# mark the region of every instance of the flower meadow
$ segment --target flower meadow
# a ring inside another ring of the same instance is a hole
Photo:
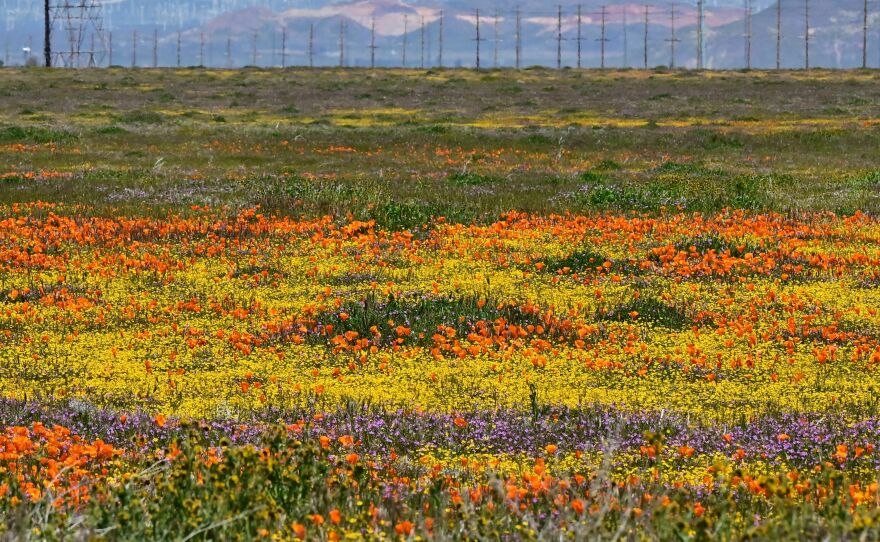
[[[880,221],[865,215],[755,213],[750,211],[562,214],[506,213],[487,223],[462,224],[436,219],[420,227],[390,231],[369,220],[277,216],[258,207],[243,210],[198,206],[157,217],[100,216],[85,205],[36,202],[0,206],[0,511],[2,536],[12,539],[221,540],[663,539],[714,540],[814,538],[867,540],[879,537],[880,392]]]

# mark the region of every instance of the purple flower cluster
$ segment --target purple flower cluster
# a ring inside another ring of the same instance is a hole
[[[486,410],[453,414],[432,414],[364,407],[348,407],[318,415],[306,409],[291,411],[265,410],[246,420],[232,419],[196,420],[192,424],[205,444],[212,445],[225,439],[232,444],[255,443],[268,428],[280,424],[301,424],[302,438],[351,435],[365,453],[384,455],[393,452],[404,454],[429,446],[460,452],[475,452],[539,455],[551,443],[561,451],[612,451],[625,454],[636,453],[646,442],[646,434],[662,435],[667,447],[689,446],[698,455],[720,453],[730,456],[741,449],[747,458],[760,458],[770,462],[785,462],[793,466],[811,467],[832,457],[838,443],[854,447],[880,446],[880,419],[874,417],[853,423],[839,415],[780,413],[728,425],[696,422],[683,414],[664,412],[630,412],[607,406],[594,406],[587,408],[550,408],[537,413],[518,410]],[[98,409],[75,401],[47,405],[4,399],[0,401],[0,422],[5,425],[28,425],[33,422],[62,425],[85,437],[102,439],[115,446],[129,448],[135,445],[154,447],[167,445],[178,436],[181,420],[170,419],[162,428],[147,412],[121,413]],[[880,470],[880,453],[866,458]],[[454,422],[459,416],[468,422],[463,428]]]

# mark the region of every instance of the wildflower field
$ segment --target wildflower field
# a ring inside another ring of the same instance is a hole
[[[0,538],[40,540],[873,540],[880,537],[880,159],[879,75],[872,72],[754,73],[488,71],[114,70],[73,72],[3,71],[0,87]]]

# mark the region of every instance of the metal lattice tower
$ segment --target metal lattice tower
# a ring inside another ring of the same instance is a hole
[[[50,24],[52,29],[57,29],[63,34],[63,38],[59,37],[59,42],[63,39],[63,46],[52,53],[54,64],[70,68],[93,67],[103,65],[107,55],[107,45],[103,24],[102,3],[96,0],[56,0],[55,4],[50,4],[49,8]]]

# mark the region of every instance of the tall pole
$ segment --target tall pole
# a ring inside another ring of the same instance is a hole
[[[628,27],[627,6],[624,5],[622,11],[622,19],[623,41],[623,68],[629,68],[628,35]]]
[[[181,66],[181,33],[179,30],[177,33],[176,62],[177,66],[179,69]]]
[[[199,59],[199,63],[201,67],[205,67],[205,36],[204,32],[200,32],[200,44]]]
[[[751,0],[744,0],[745,22],[745,66],[747,70],[751,70],[752,48],[751,50],[752,42],[752,4]]]
[[[577,68],[581,69],[582,67],[582,6],[579,4],[577,7]]]
[[[476,37],[475,41],[476,45],[476,69],[481,69],[480,52],[480,42],[482,41],[480,31],[480,13],[479,9],[476,9]]]
[[[520,6],[518,5],[516,9],[516,27],[515,31],[516,33],[515,56],[515,66],[518,70],[521,66],[522,44],[522,28],[521,23],[522,19],[522,15]]]
[[[158,68],[158,30],[154,28],[153,44],[152,61],[153,68]]]
[[[862,69],[867,69],[868,65],[868,53],[867,49],[868,39],[868,0],[864,0],[863,17],[863,28]]]
[[[282,29],[282,43],[281,60],[281,64],[282,68],[286,68],[286,58],[287,28],[286,24]]]
[[[231,51],[231,35],[227,32],[226,49],[225,55],[226,57],[226,68],[232,68]]]
[[[50,0],[44,0],[44,60],[46,68],[52,66],[51,35],[52,28],[51,19],[51,15]]]
[[[777,0],[776,13],[776,69],[781,70],[781,52],[782,30],[782,0]]]
[[[252,65],[255,66],[257,65],[257,50],[258,32],[254,31],[252,38]]]
[[[314,67],[314,23],[310,23],[309,36],[308,57],[309,55],[309,67],[312,68]]]
[[[137,65],[137,57],[138,37],[137,30],[134,29],[132,39],[132,68],[135,68]]]
[[[494,16],[493,24],[494,40],[493,67],[497,68],[499,64],[499,19],[497,10],[496,9]]]
[[[667,40],[670,44],[670,68],[675,70],[675,46],[676,42],[681,41],[676,36],[676,12],[677,4],[673,2],[670,9],[670,21],[671,37]]]
[[[557,69],[561,69],[562,65],[562,7],[563,6],[559,5],[557,15]]]
[[[644,5],[644,33],[643,66],[646,71],[648,68],[648,47],[649,27],[650,5]]]
[[[601,8],[601,33],[599,41],[600,41],[600,65],[601,69],[605,69],[605,60],[606,42],[608,41],[606,38],[606,24],[607,6],[603,5]]]
[[[423,69],[425,68],[425,60],[426,32],[425,21],[424,16],[421,16],[420,23],[420,68]]]
[[[113,36],[112,32],[108,32],[108,66],[111,67],[113,66]]]
[[[371,43],[369,48],[371,53],[370,58],[370,65],[371,69],[375,69],[375,53],[376,49],[375,38],[375,17],[372,18],[371,25]]]
[[[809,0],[805,0],[805,69],[808,70],[810,69],[810,7]]]
[[[404,14],[404,28],[403,37],[402,62],[402,67],[406,67],[407,63],[407,55],[408,33],[408,14]]]
[[[697,13],[698,17],[697,30],[697,70],[703,70],[704,66],[704,42],[703,44],[704,36],[703,32],[704,30],[704,0],[698,0],[697,5]]]
[[[441,9],[439,13],[439,20],[438,41],[439,39],[438,48],[438,67],[442,68],[443,66],[444,27],[444,11]]]
[[[344,20],[340,17],[339,32],[339,67],[344,67],[345,63],[344,46],[345,48],[345,27]]]

